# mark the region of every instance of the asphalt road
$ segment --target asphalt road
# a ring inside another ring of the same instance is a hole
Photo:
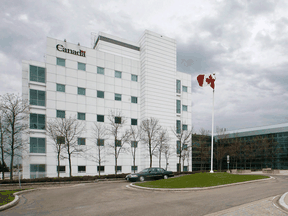
[[[127,182],[120,182],[116,183],[102,182],[86,184],[82,184],[71,186],[67,186],[60,188],[43,190],[26,193],[20,196],[20,201],[18,205],[10,209],[0,212],[0,215],[7,215],[11,216],[24,215],[91,215],[95,216],[100,215],[106,216],[123,215],[127,216],[134,215],[203,215],[209,214],[246,204],[259,200],[282,194],[288,191],[288,176],[275,176],[276,180],[267,180],[262,182],[239,185],[208,190],[183,192],[151,191],[132,189],[126,188]]]

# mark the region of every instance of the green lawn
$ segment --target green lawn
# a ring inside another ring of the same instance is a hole
[[[0,191],[0,206],[4,205],[14,200],[16,198],[13,195],[13,193],[21,191],[20,189],[16,189],[18,190],[6,190]],[[22,190],[26,190],[27,189],[22,189]]]
[[[171,178],[164,180],[166,179],[141,183],[137,183],[134,185],[143,186],[141,187],[162,188],[184,188],[205,187],[214,186],[233,183],[262,179],[269,178],[268,176],[254,175],[238,175],[226,173],[199,173],[195,174],[187,175],[181,177]]]

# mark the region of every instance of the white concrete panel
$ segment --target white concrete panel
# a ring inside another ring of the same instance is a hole
[[[77,103],[77,95],[71,94],[66,94],[66,102]]]
[[[97,67],[94,65],[86,64],[86,71],[89,72],[96,73],[97,71]]]
[[[55,56],[47,55],[46,56],[46,63],[49,64],[56,65],[56,57]]]
[[[82,79],[78,79],[77,82],[78,80],[78,87],[85,88],[86,88],[86,80]]]
[[[105,61],[105,68],[113,69],[114,70],[115,69],[115,65],[114,62],[109,61]]]
[[[95,90],[96,89],[96,85],[95,81],[88,81],[87,79],[86,84],[87,89],[90,89]]]
[[[86,71],[78,70],[78,79],[86,79],[86,74],[87,72]]]
[[[103,67],[105,67],[105,61],[101,59],[98,59],[97,62],[96,66]]]
[[[56,104],[56,109],[59,110],[66,110],[66,105],[65,101],[57,101]]]

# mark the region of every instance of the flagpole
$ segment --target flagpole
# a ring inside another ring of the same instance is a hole
[[[214,88],[213,90],[213,100],[212,115],[212,129],[211,144],[211,168],[210,173],[214,173],[213,168],[213,135],[214,121]]]

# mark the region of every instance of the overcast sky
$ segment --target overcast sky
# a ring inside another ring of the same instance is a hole
[[[288,2],[284,0],[250,0],[236,1],[231,0],[167,1],[138,1],[95,1],[76,0],[72,1],[40,0],[27,1],[23,0],[1,0],[0,27],[0,94],[11,93],[21,93],[21,60],[28,60],[45,61],[46,41],[47,36],[80,44],[91,48],[91,32],[96,33],[100,31],[107,33],[132,41],[137,42],[145,29],[176,39],[177,43],[177,70],[192,74],[192,107],[193,123],[196,133],[201,128],[211,131],[212,117],[212,89],[208,87],[199,87],[196,78],[198,74],[216,73],[215,104],[215,125],[230,130],[283,123],[288,121],[288,70]],[[190,66],[185,62],[193,62]]]

